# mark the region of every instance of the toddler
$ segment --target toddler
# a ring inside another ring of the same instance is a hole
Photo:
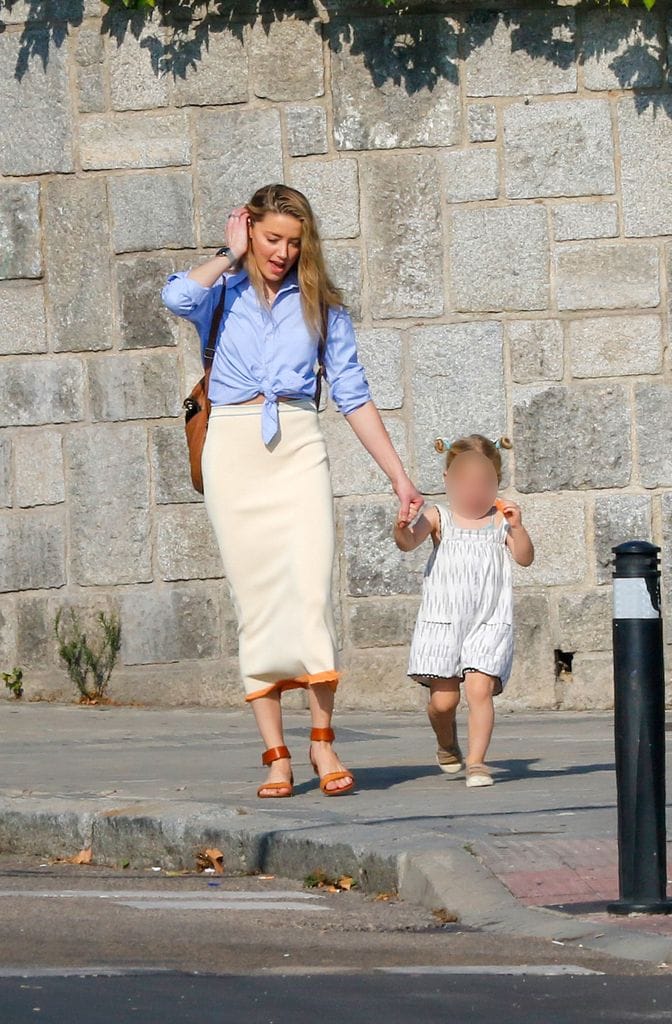
[[[510,556],[521,566],[530,566],[534,557],[533,543],[522,523],[521,508],[511,500],[496,497],[501,480],[501,449],[512,447],[507,437],[494,442],[481,435],[475,434],[452,441],[436,439],[435,450],[446,455],[443,475],[448,503],[426,507],[411,525],[395,525],[394,538],[399,549],[410,552],[431,536],[433,547],[424,575],[421,603],[411,644],[408,673],[413,680],[429,688],[428,715],[438,741],[437,762],[443,773],[456,774],[465,766],[457,738],[455,717],[460,698],[460,684],[464,681],[468,712],[468,751],[466,759],[466,786],[473,787],[490,786],[494,780],[485,762],[494,724],[493,696],[500,694],[510,675],[513,653],[512,577]]]

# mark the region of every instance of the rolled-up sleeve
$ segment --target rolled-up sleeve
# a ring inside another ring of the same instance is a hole
[[[194,323],[199,327],[210,318],[216,297],[222,284],[218,282],[210,288],[203,286],[188,276],[188,271],[179,271],[169,276],[161,294],[164,305],[173,313]]]
[[[214,308],[221,292],[222,284],[221,278],[210,288],[203,286],[188,276],[188,271],[179,271],[169,276],[161,294],[163,303],[171,312],[192,322],[198,330],[202,358],[207,342]]]
[[[365,371],[358,357],[355,334],[351,318],[347,311],[342,308],[332,307],[329,312],[327,340],[324,357],[326,376],[332,397],[340,412],[347,415],[371,400],[371,393]]]

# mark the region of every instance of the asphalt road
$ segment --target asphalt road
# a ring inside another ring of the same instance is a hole
[[[0,858],[0,1021],[5,1024],[39,1021],[43,1024],[121,1024],[142,1019],[143,1024],[286,1024],[332,1023],[431,1024],[435,1021],[531,1024],[599,1021],[630,1022],[669,1020],[672,1007],[672,968],[619,960],[580,947],[469,930],[397,899],[305,887],[299,882],[267,877],[230,878],[210,875],[118,870]]]
[[[573,964],[583,968],[621,974],[661,974],[656,964],[619,960],[575,944],[558,944],[536,938],[512,937],[466,928],[424,908],[379,894],[378,898],[352,891],[330,892],[324,889],[308,889],[299,881],[260,876],[232,878],[193,873],[181,875],[145,870],[133,871],[0,859],[0,968],[87,968],[100,966],[230,974],[299,970],[367,970],[390,967],[498,964]]]
[[[419,1019],[425,1024],[468,1024],[589,1024],[593,1022],[640,1024],[671,1020],[672,986],[669,978],[568,977],[473,975],[414,975],[372,974],[304,976],[196,976],[171,973],[105,977],[0,978],[0,1002],[4,1024],[19,1024],[38,1020],[43,1024],[160,1024],[313,1024],[317,1019],[322,1024],[415,1024]]]

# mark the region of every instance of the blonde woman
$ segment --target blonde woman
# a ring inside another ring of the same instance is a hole
[[[196,324],[204,349],[213,314],[226,283],[225,299],[209,384],[212,409],[202,461],[205,503],[218,543],[238,620],[240,669],[247,701],[251,703],[265,748],[261,761],[270,770],[257,795],[263,799],[293,796],[291,757],[283,736],[281,694],[290,688],[307,687],[312,724],[309,755],[325,796],[340,796],[354,789],[354,775],[344,767],[333,748],[332,711],[339,677],[331,594],[334,530],[332,494],[327,454],[315,404],[317,355],[320,350],[333,400],[359,439],[389,479],[400,503],[399,522],[411,522],[424,502],[406,474],[374,404],[357,352],[352,322],[338,290],[327,275],[313,212],[304,194],[278,183],[258,189],[248,204],[229,214],[224,245],[214,257],[196,268],[170,276],[162,294],[167,308]]]

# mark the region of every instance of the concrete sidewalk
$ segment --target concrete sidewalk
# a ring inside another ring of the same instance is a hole
[[[97,863],[193,868],[199,847],[218,845],[228,872],[263,872],[301,878],[316,870],[354,875],[366,891],[398,890],[401,897],[457,914],[463,925],[508,934],[532,935],[641,960],[672,962],[672,917],[608,917],[603,903],[618,896],[612,721],[607,714],[500,714],[489,761],[498,780],[492,789],[466,789],[463,776],[450,778],[440,774],[433,761],[433,735],[423,715],[343,713],[336,717],[339,754],[357,776],[357,793],[333,800],[322,797],[309,767],[307,753],[308,720],[304,712],[288,713],[286,739],[294,755],[297,794],[292,800],[258,801],[254,791],[263,778],[260,743],[250,713],[198,709],[152,710],[124,707],[91,707],[3,702],[0,706],[3,763],[0,790],[0,852],[66,857],[90,845]]]

